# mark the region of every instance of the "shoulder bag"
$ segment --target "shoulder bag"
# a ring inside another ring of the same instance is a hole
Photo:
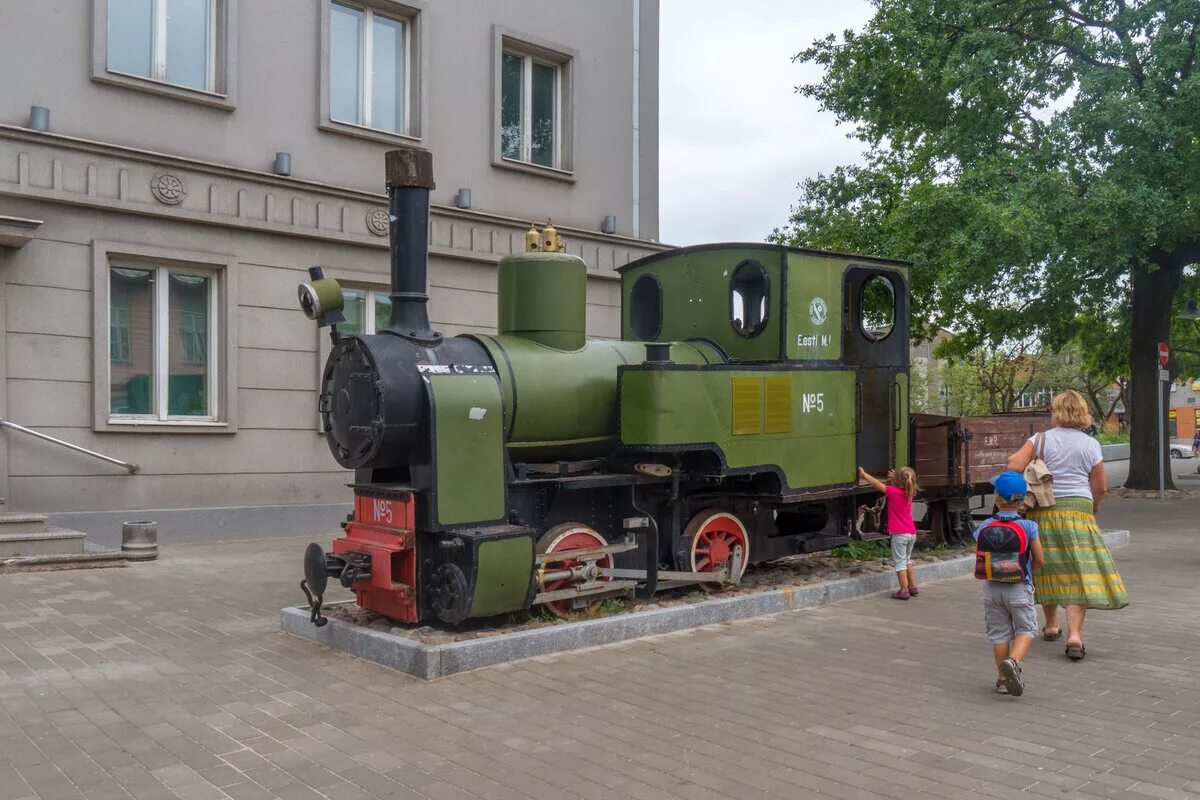
[[[1045,433],[1038,433],[1034,441],[1034,457],[1024,470],[1024,477],[1028,486],[1028,491],[1024,503],[1027,508],[1044,508],[1054,506],[1055,502],[1053,490],[1053,477],[1044,460],[1045,440]]]

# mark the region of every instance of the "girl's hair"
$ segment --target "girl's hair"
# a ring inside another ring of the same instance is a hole
[[[907,499],[911,503],[920,489],[915,471],[910,467],[905,466],[898,469],[895,473],[895,479],[896,485],[904,491]]]
[[[1052,424],[1058,427],[1081,429],[1087,428],[1092,424],[1093,420],[1083,396],[1073,389],[1067,389],[1054,397],[1051,406]]]

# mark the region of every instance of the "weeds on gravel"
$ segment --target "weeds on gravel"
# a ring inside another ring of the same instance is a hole
[[[853,541],[848,544],[832,549],[830,555],[846,562],[870,560],[889,556],[891,552],[890,541],[883,539],[868,541]]]

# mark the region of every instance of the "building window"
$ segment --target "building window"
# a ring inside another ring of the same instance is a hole
[[[390,0],[359,0],[355,2],[324,0],[322,23],[322,51],[326,60],[322,66],[320,128],[393,143],[398,137],[420,138],[421,95],[420,72],[420,8]]]
[[[108,35],[108,66],[109,70],[204,91],[213,91],[215,52],[215,0],[109,0]]]
[[[109,271],[109,320],[110,324],[109,415],[111,419],[146,420],[217,420],[217,336],[218,276],[213,273],[180,269],[175,267],[114,264]]]
[[[506,50],[502,57],[501,102],[501,151],[504,158],[555,168],[559,167],[558,142],[560,95],[560,68],[555,64],[547,63],[530,56]]]
[[[227,22],[236,18],[236,0],[94,0],[93,39],[93,79],[226,108],[233,108],[232,84],[235,60],[228,55],[235,51],[234,30]]]
[[[374,334],[386,327],[390,320],[391,304],[387,290],[363,289],[343,289],[345,322],[339,325],[339,331],[348,334]]]
[[[332,3],[330,9],[330,115],[332,120],[402,134],[407,133],[409,50],[408,42],[409,26],[406,21],[381,14],[371,9]]]
[[[500,29],[496,29],[495,96],[496,131],[494,163],[500,166],[537,172],[570,180],[571,166],[572,77],[574,54],[561,48],[517,38]]]

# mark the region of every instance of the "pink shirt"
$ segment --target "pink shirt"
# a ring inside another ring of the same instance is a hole
[[[888,484],[885,488],[887,519],[888,530],[890,534],[902,534],[913,535],[917,533],[912,513],[912,504],[908,499],[905,492],[898,487]]]

